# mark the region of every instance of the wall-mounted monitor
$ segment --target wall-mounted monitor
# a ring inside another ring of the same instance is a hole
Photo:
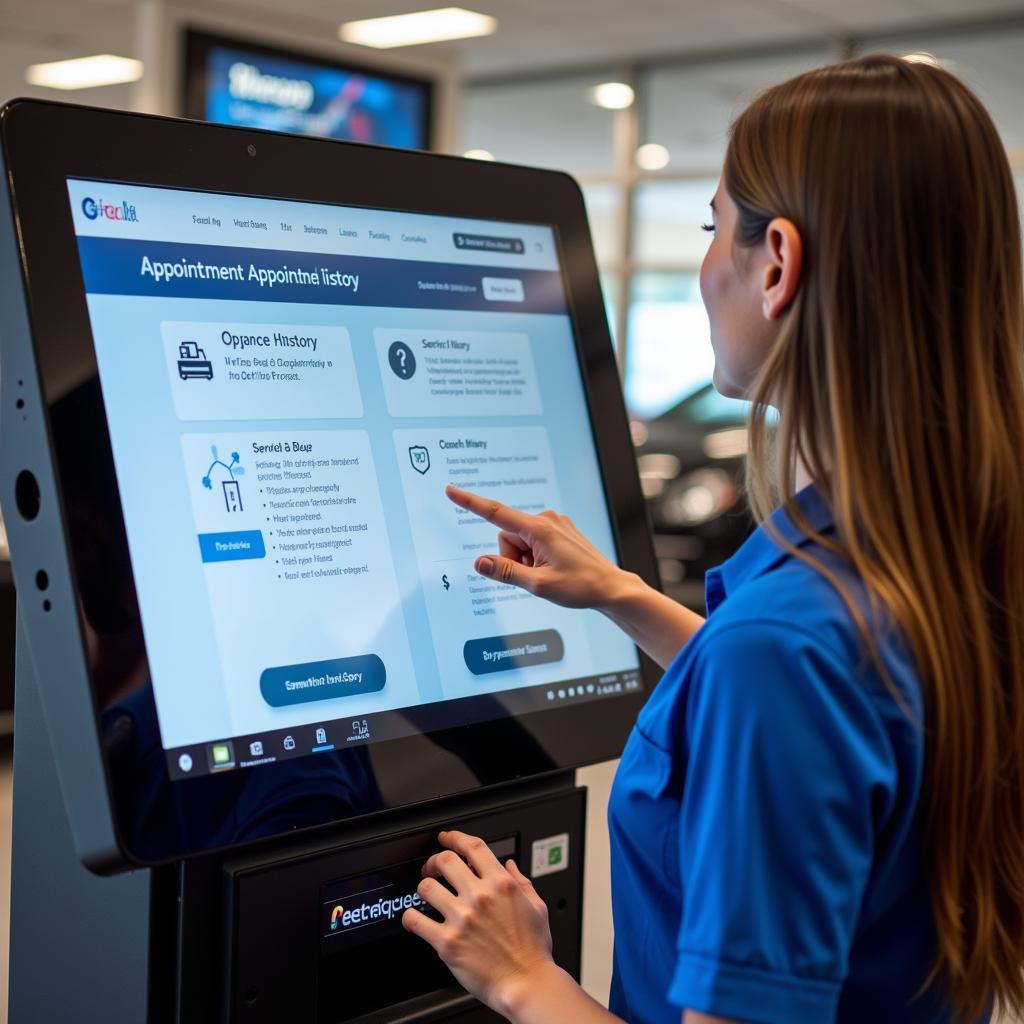
[[[252,42],[209,35],[190,30],[185,34],[184,115],[198,120],[312,136],[417,149],[430,149],[433,84],[430,80],[364,67],[312,54],[283,50]]]

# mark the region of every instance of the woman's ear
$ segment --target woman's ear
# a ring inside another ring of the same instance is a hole
[[[763,312],[766,319],[775,320],[787,310],[797,293],[801,279],[803,259],[802,239],[798,230],[791,220],[779,217],[772,220],[766,229],[765,242],[768,258],[764,271],[762,286]]]

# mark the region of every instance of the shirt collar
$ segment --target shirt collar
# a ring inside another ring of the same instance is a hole
[[[705,577],[705,594],[707,611],[710,615],[734,590],[745,582],[761,575],[792,556],[781,548],[769,531],[769,524],[782,539],[798,547],[808,544],[810,540],[788,515],[784,506],[780,506],[746,540],[731,558],[718,567],[708,570]],[[828,533],[835,527],[831,508],[814,483],[805,486],[792,500],[816,532]]]

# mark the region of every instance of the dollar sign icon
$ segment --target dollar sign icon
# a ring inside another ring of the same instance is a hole
[[[446,574],[443,574],[442,577],[443,586],[446,591],[450,589],[450,583]]]

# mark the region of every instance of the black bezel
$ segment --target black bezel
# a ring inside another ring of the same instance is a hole
[[[622,564],[657,586],[656,565],[581,192],[567,174],[423,153],[19,99],[0,110],[0,123],[36,360],[58,482],[65,547],[70,553],[70,579],[80,598],[79,570],[84,552],[72,549],[64,492],[69,466],[60,464],[52,445],[53,405],[75,385],[95,379],[96,362],[66,184],[68,178],[100,179],[138,184],[551,225],[556,233],[592,425]],[[517,779],[581,766],[617,757],[645,697],[643,692],[587,703],[559,706],[513,719],[498,719],[321,755],[348,777],[368,774],[382,784],[376,800],[339,817],[336,806],[303,818],[301,828],[315,827]],[[171,815],[182,824],[178,831],[139,838],[134,820],[117,799],[124,773],[109,750],[103,755],[121,849],[128,863],[151,864],[207,851],[192,828],[213,807],[231,799],[235,778],[253,769],[171,784],[161,759]],[[70,638],[43,635],[41,626],[31,643],[71,643]],[[642,657],[645,683],[653,686],[657,669]],[[415,758],[416,771],[392,772],[389,766],[409,763]],[[85,651],[84,624],[80,613],[77,651]],[[93,681],[94,727],[102,729]],[[110,446],[104,420],[96,442]],[[123,534],[123,519],[110,525]]]
[[[249,51],[259,55],[302,63],[317,64],[343,71],[396,82],[421,88],[425,93],[424,120],[424,149],[433,149],[435,145],[435,82],[431,79],[392,71],[386,68],[344,60],[313,51],[287,49],[248,39],[217,35],[186,27],[184,34],[184,65],[182,77],[182,112],[185,117],[205,121],[205,103],[207,83],[207,56],[212,47],[226,47]]]

